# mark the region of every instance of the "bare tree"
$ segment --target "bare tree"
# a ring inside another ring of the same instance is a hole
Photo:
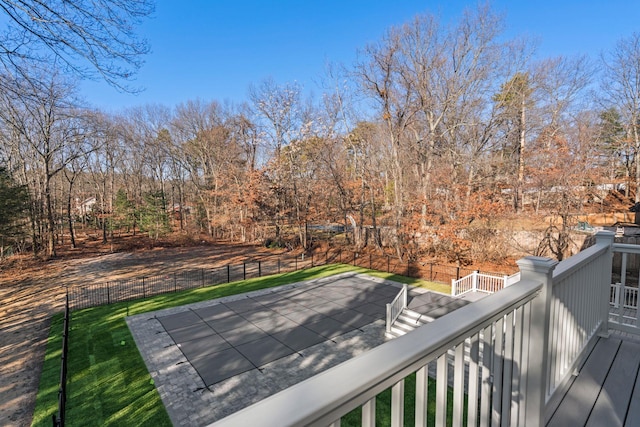
[[[410,196],[405,189],[405,180],[406,172],[403,166],[405,149],[406,145],[403,139],[410,122],[415,119],[416,109],[412,101],[413,93],[412,89],[402,84],[402,80],[399,76],[398,58],[400,51],[398,29],[392,29],[380,43],[369,45],[362,53],[362,59],[356,64],[354,72],[356,78],[361,86],[361,90],[373,99],[384,124],[384,138],[389,150],[391,166],[388,170],[390,174],[390,182],[393,187],[393,205],[394,211],[393,226],[398,237],[395,246],[397,255],[400,259],[403,254],[403,245],[402,230],[405,211],[405,199]]]
[[[153,0],[124,0],[120,1],[100,0],[0,0],[0,14],[5,16],[8,24],[0,35],[0,62],[8,73],[27,76],[34,64],[39,64],[46,68],[55,62],[63,65],[77,75],[83,77],[99,76],[112,85],[123,90],[134,90],[125,86],[142,64],[142,56],[149,51],[148,44],[136,36],[135,28],[155,10]]]
[[[14,80],[12,84],[18,84],[18,92],[25,96],[16,97],[14,93],[4,92],[0,95],[0,119],[7,128],[13,129],[13,134],[18,138],[13,142],[19,145],[17,152],[21,153],[23,163],[31,175],[32,191],[41,194],[44,208],[47,242],[47,252],[49,256],[55,256],[55,237],[56,219],[54,213],[54,203],[51,186],[53,178],[66,168],[69,163],[85,154],[92,149],[86,145],[86,128],[83,122],[83,112],[75,107],[73,100],[73,86],[55,73],[48,77],[43,76],[39,79],[28,79]],[[34,241],[34,249],[38,248]]]
[[[617,108],[620,113],[626,132],[626,136],[633,151],[635,167],[635,201],[640,202],[640,33],[634,33],[630,37],[619,40],[613,50],[602,56],[602,62],[604,69],[601,84],[602,94],[609,105]]]
[[[355,67],[355,73],[363,90],[375,100],[385,131],[393,166],[391,172],[394,200],[394,226],[398,237],[397,254],[402,257],[403,246],[410,245],[419,228],[424,228],[433,221],[434,212],[441,220],[456,213],[444,208],[459,205],[460,196],[455,184],[466,183],[468,196],[474,177],[477,154],[488,146],[490,134],[485,135],[480,145],[474,139],[481,133],[477,131],[486,113],[489,97],[498,77],[504,73],[501,63],[509,50],[507,45],[497,41],[502,21],[485,6],[473,11],[466,11],[458,24],[450,28],[442,26],[436,17],[428,15],[419,16],[403,26],[391,28],[380,43],[370,46],[364,51],[363,58]],[[453,180],[442,184],[433,177],[443,165],[448,166],[447,173]],[[469,162],[462,163],[464,153],[474,153]],[[443,199],[440,204],[433,204],[439,198]],[[413,224],[417,218],[420,224]]]
[[[196,196],[205,214],[204,222],[210,236],[218,237],[218,231],[224,231],[225,219],[230,210],[238,206],[229,203],[229,193],[234,191],[230,187],[241,188],[242,184],[234,186],[237,176],[237,172],[247,161],[252,162],[256,160],[251,141],[252,125],[248,120],[231,116],[216,102],[190,101],[178,106],[171,127],[175,146],[174,150],[196,189]]]
[[[269,167],[269,178],[272,184],[274,194],[272,223],[275,228],[275,238],[278,242],[281,238],[281,229],[288,214],[287,191],[287,185],[294,184],[292,191],[296,191],[295,182],[289,180],[294,172],[293,167],[297,167],[293,160],[287,161],[287,156],[291,157],[297,150],[288,150],[283,153],[283,149],[293,143],[302,141],[309,136],[309,127],[313,124],[308,115],[308,110],[302,101],[301,88],[297,83],[278,84],[272,79],[265,79],[260,85],[251,87],[249,91],[249,96],[257,121],[258,128],[261,136],[269,148],[272,161]],[[295,205],[295,211],[299,213],[299,206]]]

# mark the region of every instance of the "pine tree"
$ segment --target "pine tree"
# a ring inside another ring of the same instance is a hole
[[[126,228],[128,233],[132,228],[135,228],[136,221],[135,220],[135,212],[133,203],[128,198],[124,189],[120,188],[116,194],[114,202],[114,207],[113,224],[116,229]]]
[[[18,185],[14,180],[6,168],[0,166],[0,256],[4,253],[4,245],[21,238],[26,222],[26,214],[29,199],[29,195],[26,186]]]
[[[169,218],[166,207],[166,202],[164,193],[160,191],[147,193],[144,197],[144,205],[139,211],[139,224],[140,230],[147,233],[151,239],[156,240],[162,236],[166,235],[170,231]]]

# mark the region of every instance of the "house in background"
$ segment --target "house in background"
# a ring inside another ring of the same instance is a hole
[[[93,211],[94,206],[96,205],[97,201],[96,197],[90,197],[83,200],[76,197],[75,200],[75,212],[77,216],[84,218]]]
[[[76,214],[79,216],[84,216],[90,214],[93,210],[97,202],[97,198],[92,196],[85,199],[75,198],[75,205],[74,209]],[[175,219],[179,220],[181,216],[186,215],[186,216],[191,215],[193,208],[189,205],[182,205],[178,203],[174,203],[172,211]]]

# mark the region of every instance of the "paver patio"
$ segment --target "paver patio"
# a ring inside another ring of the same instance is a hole
[[[385,308],[398,292],[401,285],[373,277],[351,273],[300,283],[129,317],[127,322],[174,425],[206,425],[383,343]],[[412,289],[409,294],[409,307],[434,319],[469,302],[420,289]]]

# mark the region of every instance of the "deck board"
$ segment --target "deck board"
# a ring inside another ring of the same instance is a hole
[[[587,422],[586,426],[606,426],[610,427],[619,426],[623,426],[629,404],[638,372],[638,368],[640,364],[640,344],[623,340],[615,359],[607,376]]]
[[[625,421],[625,427],[635,427],[640,426],[640,371],[636,376],[636,382],[630,400],[630,402]],[[636,358],[640,358],[640,350],[635,355]]]
[[[589,356],[580,373],[571,386],[557,409],[547,424],[547,427],[584,426],[598,397],[599,393],[622,341],[613,337],[608,339],[600,339]]]

